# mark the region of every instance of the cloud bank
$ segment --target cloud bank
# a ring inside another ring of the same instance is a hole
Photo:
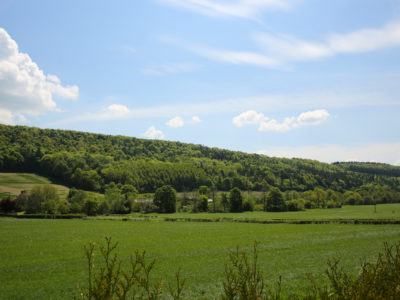
[[[11,124],[15,123],[16,119],[24,119],[24,115],[36,116],[43,114],[56,108],[56,104],[53,98],[55,96],[67,99],[76,99],[79,94],[79,88],[76,86],[63,86],[59,78],[55,75],[45,75],[35,62],[33,62],[29,55],[19,51],[17,44],[3,28],[0,28],[0,101],[1,111],[0,113],[2,117],[0,122]]]
[[[292,158],[304,158],[313,159],[326,162],[345,161],[377,162],[379,162],[400,165],[400,143],[392,142],[394,143],[372,143],[353,146],[331,145],[308,146],[298,147],[274,147],[258,151],[257,153],[269,156]]]

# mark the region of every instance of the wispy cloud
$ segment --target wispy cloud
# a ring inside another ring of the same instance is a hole
[[[167,74],[184,73],[194,71],[199,69],[202,67],[198,64],[190,63],[176,63],[172,64],[165,64],[153,65],[142,69],[142,73],[148,75],[163,75]]]
[[[327,58],[340,54],[362,53],[366,52],[377,51],[383,49],[400,46],[400,22],[391,22],[380,28],[370,28],[357,30],[349,33],[343,34],[335,33],[328,35],[322,42],[316,42],[304,40],[293,36],[281,34],[274,35],[265,33],[257,33],[252,36],[255,41],[263,48],[265,55],[272,57],[283,64],[291,62],[315,60]]]
[[[165,137],[164,133],[160,130],[158,130],[154,127],[156,126],[151,126],[151,128],[150,126],[144,134],[143,132],[143,136],[150,139],[164,139]]]
[[[112,104],[102,109],[98,112],[94,113],[86,113],[72,117],[67,119],[61,120],[54,122],[50,125],[54,126],[58,126],[63,125],[79,122],[85,121],[103,121],[112,120],[125,119],[131,116],[132,112],[127,106],[119,104]]]
[[[263,67],[275,69],[282,67],[279,61],[272,57],[259,53],[247,51],[234,51],[223,49],[219,49],[208,47],[201,47],[187,46],[186,48],[190,50],[190,51],[208,59],[218,62],[231,64],[238,65],[247,65]]]
[[[225,49],[219,49],[208,46],[191,44],[180,40],[176,38],[166,37],[161,37],[162,41],[178,46],[200,56],[217,62],[238,65],[244,65],[255,66],[273,69],[289,69],[290,65],[297,62],[320,60],[325,59],[342,54],[349,54],[362,53],[376,51],[388,48],[400,47],[400,22],[390,22],[380,28],[372,28],[362,29],[343,34],[337,33],[328,34],[322,41],[310,41],[286,34],[255,33],[250,36],[259,49],[254,51],[241,51]]]
[[[392,164],[400,164],[400,143],[393,142],[395,143],[374,143],[362,144],[353,146],[333,145],[306,146],[302,147],[273,147],[261,150],[256,153],[269,156],[292,158],[294,157],[299,158],[304,158],[313,159],[326,162],[345,161],[380,162]]]
[[[252,19],[257,20],[263,12],[270,11],[284,11],[290,9],[291,6],[289,1],[285,0],[239,0],[234,1],[206,0],[157,0],[160,2],[199,13],[204,15],[216,17],[235,17]]]
[[[251,110],[244,112],[233,118],[233,124],[238,127],[241,127],[245,125],[249,125],[253,124],[258,125],[258,130],[261,131],[279,131],[277,132],[287,131],[303,126],[317,125],[325,121],[329,117],[329,113],[325,109],[315,110],[302,113],[297,117],[288,117],[284,119],[281,123],[274,119],[264,116],[264,114]]]

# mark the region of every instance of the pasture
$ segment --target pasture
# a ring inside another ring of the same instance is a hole
[[[396,203],[397,204],[382,204],[376,206],[376,212],[374,205],[362,205],[352,206],[348,205],[341,208],[323,209],[310,209],[305,211],[283,212],[275,213],[277,212],[264,212],[260,211],[237,213],[186,213],[164,214],[160,215],[154,214],[152,215],[158,218],[189,218],[204,219],[208,218],[213,219],[217,218],[234,219],[257,219],[261,220],[266,219],[293,219],[306,220],[329,219],[396,219],[400,218],[400,204]]]
[[[328,258],[341,257],[343,268],[356,275],[361,259],[374,260],[378,252],[382,250],[384,241],[392,243],[400,240],[400,225],[357,225],[329,224],[321,225],[255,224],[224,222],[176,222],[142,221],[72,220],[24,219],[0,218],[0,299],[70,299],[77,295],[77,284],[85,286],[87,276],[86,272],[87,265],[82,246],[91,241],[102,242],[105,236],[110,236],[119,243],[118,252],[121,259],[126,263],[135,249],[146,250],[149,259],[157,258],[154,279],[163,279],[164,283],[172,282],[175,271],[180,265],[183,278],[187,278],[185,293],[186,298],[193,299],[201,298],[212,299],[219,293],[224,270],[224,265],[228,260],[228,253],[238,246],[242,249],[250,250],[255,240],[259,241],[259,261],[265,277],[273,284],[281,274],[285,293],[303,293],[309,286],[308,274],[313,274],[318,280],[322,278]],[[98,260],[96,266],[100,265]]]

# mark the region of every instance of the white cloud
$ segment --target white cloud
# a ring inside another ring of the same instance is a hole
[[[14,122],[14,117],[12,113],[8,110],[7,110],[0,108],[0,123],[8,125],[12,125],[16,122]]]
[[[19,52],[18,45],[3,28],[0,28],[0,103],[4,115],[6,110],[8,116],[12,115],[12,120],[6,121],[13,124],[15,116],[20,116],[24,114],[35,116],[45,113],[56,108],[56,104],[52,96],[57,96],[69,99],[76,99],[79,94],[79,90],[77,86],[63,86],[57,76],[53,75],[45,75],[35,62],[33,62],[28,54]]]
[[[317,125],[325,121],[329,117],[329,113],[324,109],[319,110],[315,110],[302,113],[296,118],[294,117],[289,117],[285,118],[283,122],[280,123],[276,120],[265,117],[263,113],[259,113],[253,110],[247,111],[233,118],[233,124],[238,127],[242,127],[244,125],[254,124],[259,125],[258,131],[288,131],[292,129],[307,125]]]
[[[166,123],[166,125],[171,127],[176,128],[184,126],[184,122],[182,118],[178,116],[176,117],[175,117],[170,120]]]
[[[396,94],[375,93],[370,93],[366,94],[360,93],[330,93],[326,92],[321,94],[317,93],[298,95],[300,94],[280,94],[255,97],[231,99],[218,101],[175,104],[158,106],[138,107],[129,111],[124,117],[143,119],[144,118],[168,118],[179,112],[181,117],[191,117],[194,115],[209,115],[234,114],[244,112],[250,107],[259,111],[280,112],[291,110],[309,110],[321,105],[327,109],[333,108],[370,107],[400,107],[400,102]],[[74,117],[57,121],[46,125],[47,126],[58,126],[91,119],[97,119],[98,114],[83,114]]]
[[[258,130],[261,131],[276,131],[280,132],[284,131],[288,131],[296,127],[298,127],[297,125],[292,122],[294,122],[294,118],[292,117],[288,117],[281,123],[278,122],[274,119],[268,121],[264,121],[259,124],[259,126]]]
[[[301,114],[297,117],[297,121],[299,125],[317,125],[325,121],[329,116],[330,115],[327,110],[323,109],[318,110],[310,111]]]
[[[168,74],[183,73],[193,71],[198,69],[201,67],[197,64],[191,63],[178,63],[174,64],[171,64],[167,65],[167,64],[151,66],[142,70],[143,73],[147,75],[163,75]]]
[[[165,136],[161,130],[157,130],[154,126],[152,126],[147,129],[147,131],[142,135],[145,137],[151,139],[164,139]]]
[[[270,156],[292,158],[304,158],[313,159],[326,162],[345,161],[377,162],[393,164],[400,164],[400,143],[396,142],[391,143],[372,143],[353,146],[331,145],[306,146],[302,147],[290,147],[270,148],[258,151],[257,153]]]
[[[259,124],[266,120],[266,119],[263,113],[257,113],[257,112],[253,110],[249,110],[249,111],[244,112],[237,116],[233,118],[233,124],[237,126],[238,127],[242,127],[243,125],[254,124]]]
[[[120,118],[126,116],[130,111],[125,105],[117,104],[112,104],[108,106],[105,113],[105,116],[111,118]]]
[[[290,7],[289,1],[285,0],[253,0],[227,1],[205,0],[158,0],[161,2],[197,12],[198,13],[210,16],[218,17],[222,17],[226,16],[235,17],[255,19],[260,16],[263,11],[280,10],[288,10]]]
[[[194,115],[191,119],[190,123],[194,124],[202,122],[203,121],[199,118],[201,117],[195,116]]]

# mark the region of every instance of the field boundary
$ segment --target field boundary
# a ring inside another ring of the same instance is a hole
[[[359,224],[372,225],[400,224],[400,218],[384,219],[352,218],[324,219],[261,219],[239,218],[220,217],[216,218],[199,218],[177,217],[148,216],[142,215],[134,217],[127,217],[119,215],[113,216],[107,216],[89,217],[83,214],[8,214],[0,213],[0,217],[5,217],[37,219],[77,219],[94,220],[117,221],[135,221],[180,222],[197,222],[201,223],[218,222],[244,223],[263,224],[292,224],[296,225],[311,224],[351,224],[355,225]]]

